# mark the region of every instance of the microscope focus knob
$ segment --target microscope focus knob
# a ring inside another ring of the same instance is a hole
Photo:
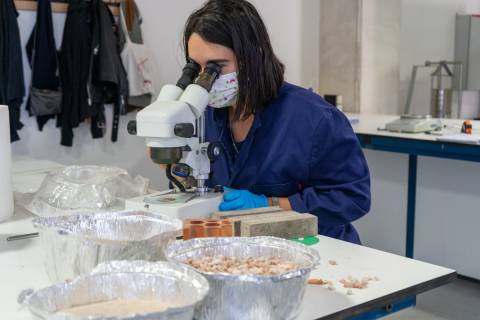
[[[127,125],[127,129],[128,133],[132,135],[136,135],[137,133],[137,125],[136,120],[130,120]]]
[[[220,156],[221,152],[221,147],[219,143],[211,143],[208,145],[207,152],[208,157],[212,162],[214,161]]]
[[[174,134],[179,137],[186,138],[190,138],[194,135],[194,131],[195,129],[193,124],[191,123],[179,123],[175,125],[174,130]]]

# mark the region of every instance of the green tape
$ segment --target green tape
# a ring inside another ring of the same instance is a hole
[[[291,239],[293,241],[301,243],[308,246],[316,244],[319,242],[319,238],[315,236],[307,236],[307,237]]]

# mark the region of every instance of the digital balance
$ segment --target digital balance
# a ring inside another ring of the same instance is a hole
[[[432,118],[430,115],[417,115],[407,114],[405,115],[401,115],[400,118],[390,122],[385,125],[385,130],[393,132],[418,133],[433,131],[441,129],[442,124],[440,120]]]

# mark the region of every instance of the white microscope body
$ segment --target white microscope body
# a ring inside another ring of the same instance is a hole
[[[152,212],[158,212],[182,219],[208,217],[218,209],[222,194],[209,192],[205,184],[210,172],[210,163],[213,159],[213,155],[219,155],[219,148],[205,141],[205,131],[203,114],[209,102],[209,92],[213,83],[219,75],[220,68],[215,64],[209,64],[192,85],[192,81],[198,76],[198,66],[190,63],[184,68],[182,77],[176,85],[165,85],[162,89],[157,100],[139,112],[134,123],[129,123],[129,133],[146,138],[146,145],[150,150],[152,159],[155,163],[167,165],[167,176],[179,190],[170,190],[126,200],[125,208],[129,210],[148,210]],[[183,164],[189,167],[191,176],[196,180],[197,185],[194,189],[185,190],[180,182],[169,173],[173,164]]]

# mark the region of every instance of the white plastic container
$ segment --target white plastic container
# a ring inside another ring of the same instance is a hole
[[[12,181],[12,167],[11,156],[10,135],[9,116],[8,107],[0,104],[0,222],[8,219],[13,216],[14,208]]]

